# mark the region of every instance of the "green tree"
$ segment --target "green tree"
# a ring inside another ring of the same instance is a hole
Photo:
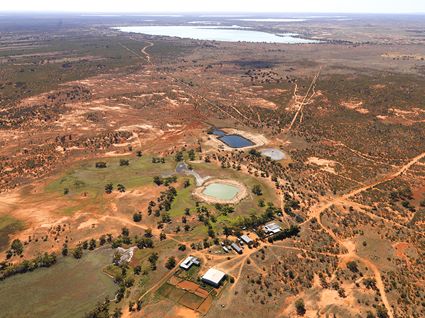
[[[119,164],[121,166],[129,166],[129,160],[124,159],[120,159]]]
[[[382,306],[378,306],[380,307],[377,307],[376,312],[377,318],[388,318],[389,316],[386,308]]]
[[[162,179],[158,176],[154,176],[153,178],[153,182],[157,185],[159,186],[163,183]]]
[[[182,161],[183,159],[183,153],[180,151],[178,151],[175,156],[175,161],[178,162]]]
[[[353,261],[351,261],[347,263],[347,268],[351,271],[355,273],[356,272],[358,272],[358,267],[357,262]]]
[[[67,256],[69,251],[68,248],[67,244],[64,244],[61,252],[63,256]]]
[[[189,159],[190,161],[194,161],[195,159],[195,151],[192,149],[190,149],[188,153]]]
[[[254,185],[252,188],[252,193],[253,193],[258,196],[262,195],[262,191],[261,186],[257,184],[258,185]]]
[[[22,242],[18,239],[13,240],[13,241],[11,245],[11,249],[13,250],[15,254],[20,255],[23,253],[24,249]]]
[[[108,194],[112,193],[113,189],[113,184],[111,183],[109,183],[105,185],[105,192]]]
[[[174,256],[170,256],[172,257],[169,257],[166,263],[165,267],[170,270],[176,266],[176,260]]]
[[[83,248],[80,246],[79,246],[73,250],[72,254],[74,258],[79,259],[83,256]]]
[[[89,243],[89,250],[94,250],[96,248],[97,244],[95,239],[91,239]]]
[[[122,184],[118,184],[117,187],[118,191],[122,193],[126,191],[126,189],[124,185]]]
[[[141,212],[136,212],[138,213],[134,213],[133,216],[133,221],[136,222],[140,222],[142,220],[142,216]]]
[[[306,311],[304,302],[302,298],[300,298],[295,301],[295,305],[296,311],[298,315],[302,316],[304,315]]]

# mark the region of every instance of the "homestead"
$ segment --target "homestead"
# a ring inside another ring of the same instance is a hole
[[[193,256],[189,256],[180,264],[180,268],[184,269],[185,270],[189,270],[193,264],[194,265],[199,266],[200,264],[200,263],[199,259]]]

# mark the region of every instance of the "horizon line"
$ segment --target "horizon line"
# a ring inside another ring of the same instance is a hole
[[[289,11],[285,12],[251,11],[133,11],[135,12],[129,11],[65,11],[53,10],[51,11],[47,10],[43,11],[33,10],[32,11],[18,10],[20,11],[12,10],[3,11],[0,9],[0,14],[53,14],[51,13],[60,14],[100,14],[132,15],[137,14],[141,15],[164,14],[177,14],[182,15],[205,14],[220,14],[224,15],[245,14],[251,15],[260,14],[280,15],[281,14],[319,14],[317,15],[326,14],[332,15],[341,14],[351,15],[362,14],[376,14],[405,15],[425,15],[425,12],[378,12],[373,11],[347,12],[342,11],[340,12],[312,11]]]

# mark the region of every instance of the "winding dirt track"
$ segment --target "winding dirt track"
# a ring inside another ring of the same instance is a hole
[[[321,214],[327,209],[336,204],[346,202],[346,200],[360,193],[370,189],[378,185],[396,178],[404,173],[415,164],[425,157],[425,152],[413,158],[405,164],[401,166],[394,172],[389,174],[378,180],[353,190],[343,195],[335,197],[325,203],[319,202],[316,206],[312,208],[308,219],[304,223],[309,221],[313,218],[316,218],[317,222],[326,232],[329,235],[339,244],[347,248],[348,253],[339,256],[345,258],[356,259],[360,261],[373,271],[376,282],[376,286],[380,293],[384,305],[388,312],[390,318],[394,317],[392,308],[389,302],[385,291],[385,287],[379,270],[375,264],[368,259],[361,257],[355,253],[355,251],[350,241],[344,241],[337,237],[333,231],[322,223],[321,218]]]

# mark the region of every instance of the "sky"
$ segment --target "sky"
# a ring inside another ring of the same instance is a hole
[[[131,12],[136,13],[171,12],[282,12],[333,13],[425,13],[425,0],[176,0],[0,0],[0,11],[25,11],[48,12],[83,12],[114,13]]]

